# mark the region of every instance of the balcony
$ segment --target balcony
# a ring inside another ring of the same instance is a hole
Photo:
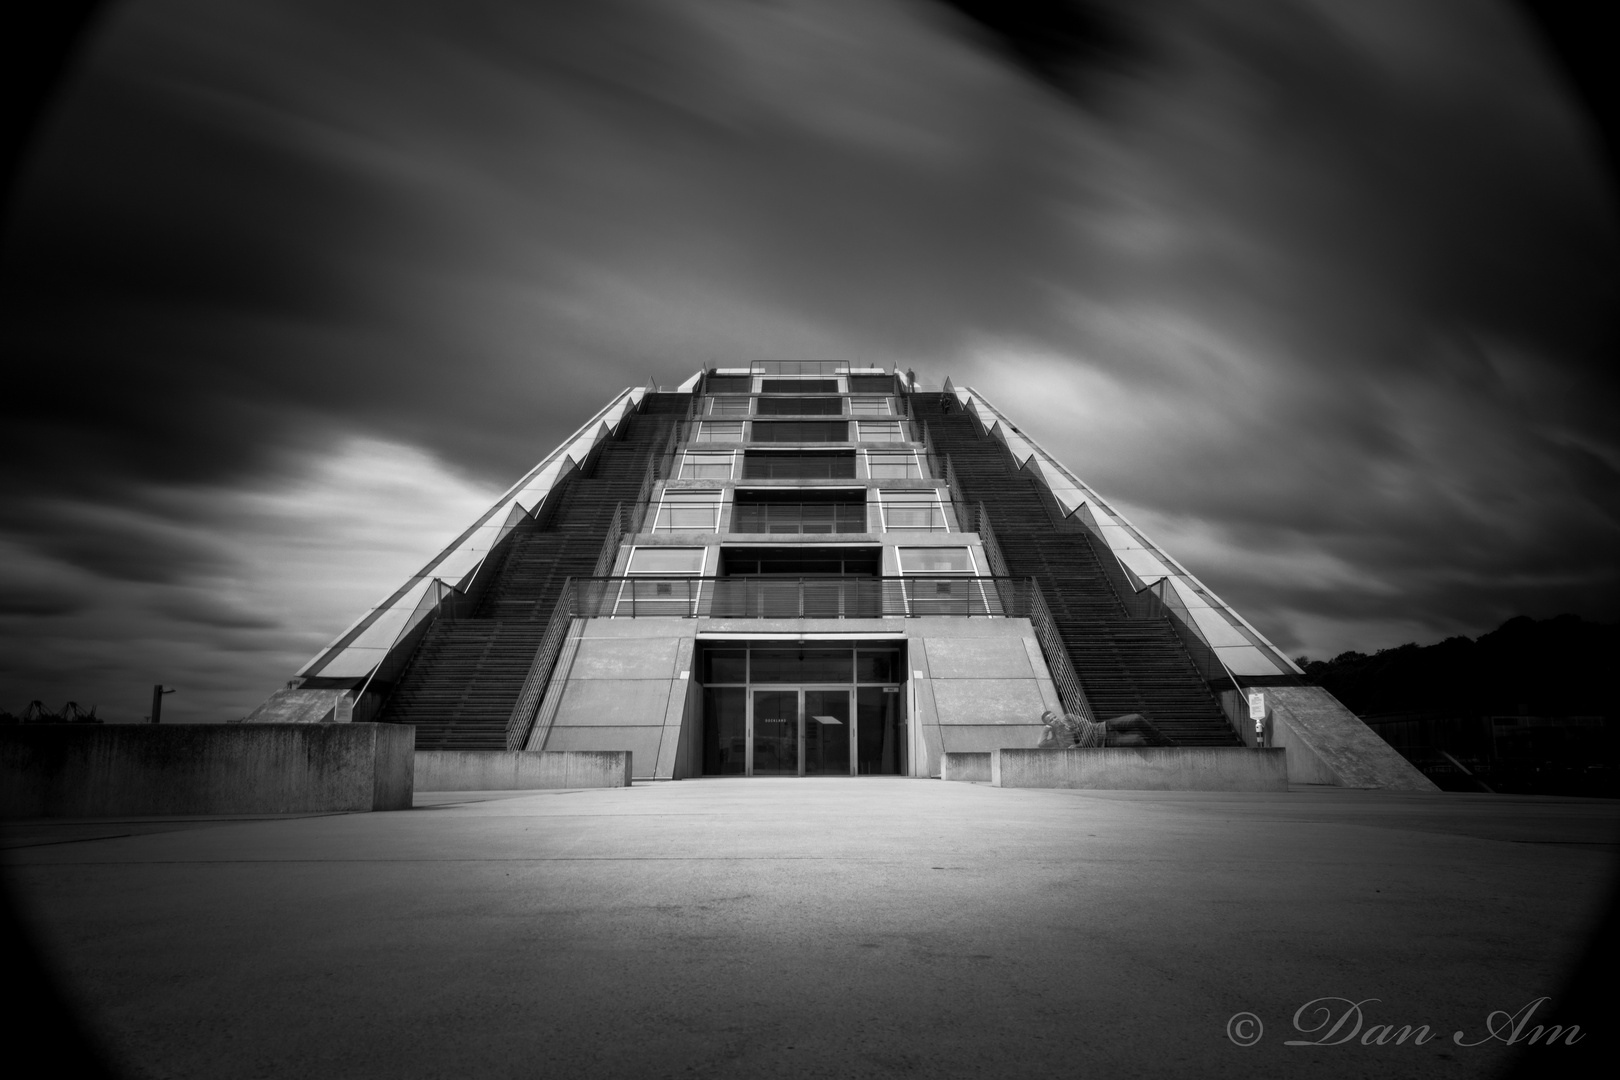
[[[573,579],[571,616],[586,618],[644,618],[649,617],[747,619],[942,617],[1030,617],[1030,579],[959,576],[884,578],[675,577],[631,576]]]

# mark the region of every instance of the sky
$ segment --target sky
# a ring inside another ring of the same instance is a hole
[[[358,615],[407,577],[620,388],[758,360],[858,360],[976,387],[1288,653],[1318,657],[1488,631],[1513,615],[1620,618],[1620,394],[1613,371],[1617,212],[1597,131],[1517,9],[1488,1],[1148,0],[1091,9],[1105,31],[1037,72],[951,5],[914,0],[601,0],[586,5],[499,0],[125,0],[106,9],[37,130],[0,241],[0,339],[8,375],[0,411],[0,709],[73,699],[112,720],[139,720],[157,681],[174,687],[164,719],[217,722],[245,715]]]

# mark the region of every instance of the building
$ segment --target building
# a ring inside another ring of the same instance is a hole
[[[1328,694],[1304,685],[1297,667],[1255,629],[972,388],[920,389],[909,375],[842,364],[802,363],[702,370],[673,391],[636,387],[615,397],[438,556],[318,654],[249,721],[346,719],[415,724],[418,750],[630,750],[640,779],[757,775],[938,775],[942,753],[1036,745],[1045,709],[1101,718],[1140,712],[1177,746],[1238,746],[1256,741],[1247,695],[1256,687],[1269,696],[1273,745],[1288,745],[1291,777],[1357,786],[1429,786]]]

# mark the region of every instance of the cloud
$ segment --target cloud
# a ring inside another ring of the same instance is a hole
[[[1489,628],[1510,614],[1616,616],[1620,463],[1612,373],[1616,216],[1591,135],[1511,12],[1492,6],[1166,0],[1113,8],[1124,52],[1084,71],[1080,97],[1028,76],[942,5],[897,2],[530,5],[343,2],[151,0],[115,8],[42,132],[0,250],[0,338],[14,381],[0,402],[0,538],[16,555],[0,640],[10,658],[1,687],[94,685],[135,712],[142,683],[188,680],[194,717],[240,713],[412,570],[615,391],[648,378],[671,385],[704,363],[856,357],[978,385],[1284,647],[1322,653]]]

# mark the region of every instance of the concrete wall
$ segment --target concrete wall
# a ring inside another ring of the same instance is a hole
[[[691,676],[695,630],[693,620],[650,618],[642,619],[577,619],[559,660],[527,749],[531,751],[629,751],[641,779],[672,779],[686,775],[680,755],[682,726],[692,709]]]
[[[9,818],[265,814],[408,809],[412,803],[415,728],[409,726],[366,724],[224,725],[62,725],[0,728],[0,815]]]
[[[916,718],[923,747],[917,769],[919,775],[940,775],[944,753],[986,753],[1006,747],[1036,747],[1044,730],[1039,718],[1046,709],[1062,712],[1062,705],[1028,619],[921,618],[906,620],[910,675],[915,682]]]
[[[988,752],[947,752],[942,755],[941,768],[941,778],[946,781],[979,782],[989,782],[991,778],[991,762],[992,754]]]
[[[1262,688],[1267,704],[1271,746],[1285,750],[1290,782],[1388,790],[1436,791],[1440,789],[1321,686]],[[1252,721],[1244,732],[1246,740],[1254,738]],[[1237,690],[1222,695],[1228,699],[1245,696]]]
[[[1288,779],[1285,751],[1278,749],[1192,747],[1121,748],[1048,750],[1002,749],[991,756],[991,782],[993,786],[1011,787],[1131,790],[1220,791],[1287,791]]]
[[[415,756],[415,790],[420,791],[466,791],[628,787],[632,780],[632,753],[625,751],[536,752],[472,751],[416,751]]]

